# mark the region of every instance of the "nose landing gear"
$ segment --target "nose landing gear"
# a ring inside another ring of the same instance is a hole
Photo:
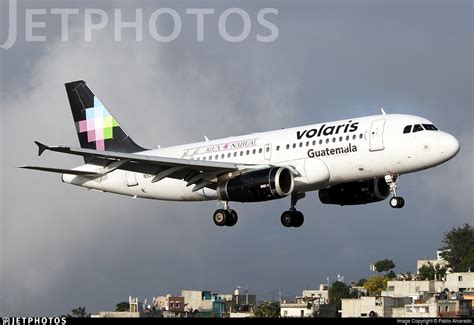
[[[392,196],[389,202],[391,207],[394,208],[401,208],[405,205],[405,201],[403,197],[399,197],[396,192],[397,188],[398,188],[397,183],[399,176],[397,175],[391,174],[385,176],[385,180],[389,186],[390,194],[391,192]]]

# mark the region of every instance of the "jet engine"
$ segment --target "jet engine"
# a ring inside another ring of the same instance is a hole
[[[382,178],[376,178],[371,180],[365,181],[355,182],[340,184],[319,191],[319,196],[320,200],[323,204],[350,205],[357,205],[371,203],[381,201],[387,198],[390,192],[389,187],[385,180]]]
[[[230,179],[224,182],[219,184],[217,188],[218,198],[224,201],[251,202],[255,202],[271,200],[281,198],[291,194],[294,188],[294,177],[292,173],[288,168],[282,167],[271,167],[246,173]]]

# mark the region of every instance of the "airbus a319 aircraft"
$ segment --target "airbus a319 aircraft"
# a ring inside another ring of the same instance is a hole
[[[432,122],[418,116],[395,114],[384,114],[350,119],[232,137],[157,149],[146,149],[136,144],[127,134],[108,110],[82,80],[65,84],[81,148],[62,146],[47,146],[38,142],[39,156],[46,150],[68,154],[82,156],[85,164],[72,169],[26,166],[20,167],[62,174],[63,182],[91,189],[142,198],[176,201],[193,201],[216,200],[222,202],[224,208],[214,211],[213,220],[217,226],[235,226],[238,218],[236,211],[229,208],[229,202],[258,202],[290,197],[290,208],[281,215],[281,223],[286,227],[300,227],[304,221],[303,214],[296,210],[297,201],[305,197],[305,193],[318,190],[320,200],[323,204],[356,205],[381,201],[391,196],[389,203],[392,208],[402,208],[405,202],[396,192],[400,175],[427,169],[448,161],[458,153],[460,146],[455,137],[438,129]]]

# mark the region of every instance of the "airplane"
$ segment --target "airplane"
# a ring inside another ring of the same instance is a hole
[[[306,196],[306,192],[317,191],[322,204],[345,205],[358,205],[379,202],[391,196],[389,203],[392,208],[403,208],[405,199],[397,194],[398,182],[401,175],[419,171],[439,165],[453,158],[460,150],[459,142],[453,135],[439,130],[431,121],[418,116],[402,114],[388,114],[382,109],[381,114],[238,136],[206,141],[155,149],[146,149],[136,144],[85,82],[81,80],[65,84],[67,94],[81,148],[65,146],[48,146],[36,141],[39,156],[48,151],[80,156],[85,160],[83,165],[70,169],[30,166],[19,166],[23,168],[62,174],[62,182],[100,191],[142,198],[175,201],[198,201],[217,200],[224,206],[213,213],[213,222],[218,226],[234,226],[238,219],[237,212],[229,207],[229,202],[259,202],[290,197],[290,208],[282,213],[280,220],[284,227],[300,227],[304,222],[304,215],[296,209],[297,202]]]

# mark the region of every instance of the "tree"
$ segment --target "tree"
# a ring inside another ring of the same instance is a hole
[[[86,313],[86,307],[84,306],[85,307],[80,307],[76,308],[71,311],[72,315],[69,314],[65,316],[67,317],[70,318],[84,318],[89,317],[92,315]]]
[[[393,270],[390,270],[390,272],[388,272],[386,276],[390,279],[395,279],[396,277],[396,275]]]
[[[404,281],[413,281],[418,279],[418,277],[417,275],[410,272],[405,272],[407,273],[401,273],[399,280]]]
[[[364,288],[367,289],[370,295],[380,295],[381,291],[387,287],[387,283],[390,279],[386,276],[372,276],[374,277],[370,277],[364,285]]]
[[[363,278],[364,279],[360,279],[356,284],[356,286],[362,287],[367,281],[367,279]]]
[[[329,297],[329,301],[331,305],[332,304],[336,305],[338,310],[341,309],[341,299],[344,298],[351,298],[356,296],[357,295],[352,292],[351,288],[344,283],[339,281],[335,281],[329,289],[328,293]]]
[[[444,278],[446,274],[447,270],[447,268],[438,264],[434,266],[431,262],[427,262],[429,263],[422,266],[418,269],[418,278],[421,280],[440,280]]]
[[[453,272],[465,272],[469,270],[469,268],[474,269],[474,231],[474,227],[472,227],[468,224],[464,224],[464,227],[454,228],[444,235],[442,251],[441,257],[447,261]]]
[[[130,309],[129,302],[121,302],[117,304],[116,305],[116,310],[114,311],[121,312],[128,312]]]
[[[395,265],[393,261],[392,260],[384,259],[385,260],[381,260],[375,263],[374,266],[377,272],[379,273],[389,271],[394,268],[395,268]]]
[[[265,302],[259,306],[255,309],[254,314],[255,317],[264,318],[278,318],[280,315],[280,306],[279,302]]]

